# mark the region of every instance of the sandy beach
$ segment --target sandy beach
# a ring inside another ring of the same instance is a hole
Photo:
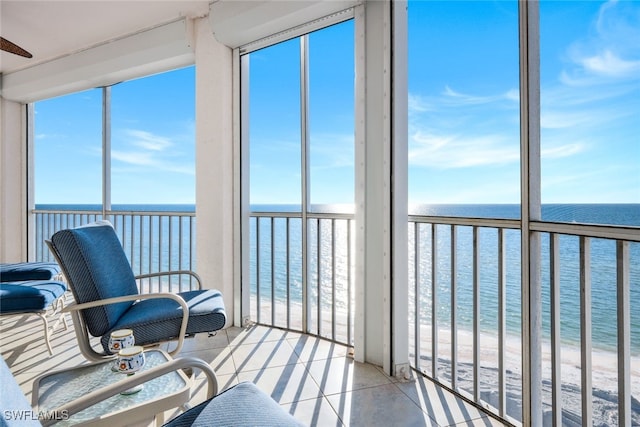
[[[596,426],[617,426],[617,354],[612,352],[592,350],[593,420]],[[563,345],[561,351],[561,362],[563,425],[574,426],[581,426],[581,358],[580,349],[569,345]],[[480,337],[480,388],[482,399],[494,407],[499,404],[498,383],[498,338],[491,334],[483,333]],[[521,388],[522,360],[520,337],[508,336],[505,340],[505,359],[507,402],[507,414],[520,420],[522,393]],[[473,332],[459,329],[457,335],[458,387],[472,394],[473,390]],[[545,425],[551,425],[551,393],[552,385],[551,346],[549,342],[544,342],[542,348],[542,372],[543,406],[545,413]],[[450,329],[443,329],[438,330],[438,357],[440,380],[445,384],[450,383],[451,339]],[[640,356],[631,356],[631,372],[632,416],[634,424],[640,425]],[[431,373],[431,331],[429,327],[423,326],[421,330],[421,366],[427,373]]]

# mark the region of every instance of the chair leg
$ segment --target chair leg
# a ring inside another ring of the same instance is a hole
[[[53,312],[55,313],[59,313],[59,317],[54,327],[55,328],[60,321],[61,320],[62,320],[64,327],[65,330],[68,330],[68,327],[66,319],[65,313],[62,312],[65,306],[64,299],[64,295],[61,296],[61,297],[54,301],[53,306]]]
[[[49,352],[49,356],[53,355],[53,350],[50,341],[50,334],[48,322],[46,318],[46,313],[34,313],[39,316],[42,321],[43,321],[44,329],[45,342]]]

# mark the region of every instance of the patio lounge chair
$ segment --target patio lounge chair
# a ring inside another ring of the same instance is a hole
[[[223,328],[226,322],[226,317],[222,295],[217,289],[201,289],[200,278],[192,271],[160,272],[135,277],[125,253],[112,225],[106,221],[99,221],[85,226],[57,231],[47,243],[62,269],[75,299],[75,304],[71,304],[64,310],[70,312],[81,351],[86,359],[96,361],[114,357],[110,352],[108,343],[111,331],[122,329],[132,329],[137,345],[150,346],[177,339],[176,347],[168,353],[175,355],[181,350],[184,336],[205,332],[213,332]],[[163,292],[143,294],[138,291],[137,279],[172,275],[174,274],[189,274],[196,279],[197,289],[184,292]],[[103,350],[96,350],[90,343],[90,337],[99,337]]]
[[[64,297],[67,287],[63,280],[59,266],[54,263],[32,262],[25,262],[21,263],[0,264],[0,317],[37,315],[43,323],[45,341],[49,354],[53,355],[53,349],[50,340],[50,334],[62,321],[66,331],[67,327],[65,316],[61,312],[64,307]],[[50,318],[54,320],[51,324]]]

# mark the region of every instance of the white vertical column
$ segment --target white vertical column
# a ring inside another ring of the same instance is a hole
[[[541,282],[540,274],[541,260],[541,244],[540,233],[531,231],[530,223],[541,219],[540,169],[540,90],[539,67],[540,63],[539,40],[539,3],[534,0],[529,1],[521,0],[519,4],[520,83],[521,197],[521,245],[522,324],[523,376],[522,380],[523,398],[522,419],[523,425],[539,426],[543,424],[542,413],[542,385]]]
[[[366,128],[365,124],[366,108],[366,87],[365,38],[365,5],[360,5],[355,8],[355,31],[355,132],[355,244],[355,261],[354,300],[355,304],[354,319],[354,345],[355,349],[354,358],[360,362],[364,362],[366,357],[365,352],[366,315],[365,304],[365,286],[366,282],[365,273],[366,264],[365,260],[366,242],[365,233],[366,207],[366,171],[365,166],[366,144]]]
[[[234,164],[233,135],[233,103],[232,50],[218,42],[213,36],[208,18],[197,18],[194,22],[194,37],[196,65],[196,166],[197,269],[203,280],[203,286],[218,289],[223,293],[228,323],[234,322],[234,242]]]
[[[25,105],[0,98],[0,262],[13,262],[26,261],[27,251],[27,222],[25,221],[27,184],[27,149],[26,140],[27,118],[28,114]]]
[[[249,81],[250,55],[240,56],[238,48],[233,51],[233,100],[234,104],[233,113],[234,157],[234,187],[240,191],[234,191],[234,209],[238,209],[239,215],[234,215],[235,224],[234,231],[234,325],[239,326],[245,326],[250,320],[250,240],[248,231],[250,226],[250,201],[249,144],[249,108],[240,108],[249,105]]]
[[[393,323],[392,310],[392,284],[393,244],[392,226],[394,201],[392,184],[393,156],[391,117],[392,88],[391,71],[391,1],[368,1],[363,5],[356,8],[356,218],[357,225],[356,230],[356,318],[355,359],[381,365],[386,373],[392,374],[392,345],[391,339]],[[408,303],[406,298],[398,304]],[[405,225],[405,247],[406,251],[406,229]],[[405,263],[403,269],[408,269]]]
[[[392,1],[392,81],[391,85],[392,95],[392,183],[392,304],[392,330],[391,343],[393,375],[400,377],[409,376],[409,329],[407,324],[408,312],[408,188],[408,30],[407,1]]]

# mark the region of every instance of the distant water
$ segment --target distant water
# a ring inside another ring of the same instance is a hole
[[[152,211],[165,212],[195,212],[195,204],[113,204],[111,210],[114,211],[143,211],[148,212]],[[99,211],[102,209],[102,205],[98,204],[36,204],[36,210],[63,210],[86,211]]]
[[[602,239],[591,239],[592,312],[593,344],[595,349],[612,350],[616,348],[616,290],[615,275],[616,269],[615,242]],[[560,236],[561,320],[561,333],[563,341],[572,345],[579,343],[580,336],[579,317],[579,239],[571,236]],[[640,227],[640,204],[551,204],[542,206],[542,220],[554,222],[621,225]],[[483,228],[480,233],[481,247],[480,262],[481,329],[494,332],[497,328],[497,232]],[[471,328],[472,312],[472,228],[460,226],[458,232],[457,288],[459,327]],[[519,334],[521,325],[520,290],[520,232],[509,229],[506,233],[507,257],[507,329],[514,334]],[[517,219],[520,215],[520,205],[424,205],[410,208],[410,213],[416,215]],[[448,325],[450,317],[450,286],[448,226],[438,227],[438,276],[436,280],[439,295],[438,320],[441,325]],[[633,355],[640,355],[640,243],[632,243],[630,247],[631,311],[631,338]],[[421,233],[420,315],[425,322],[430,321],[431,312],[430,241],[428,230]],[[548,336],[550,328],[549,301],[549,238],[543,233],[542,246],[543,333]],[[112,210],[135,211],[168,211],[195,212],[195,205],[113,205]],[[277,298],[284,294],[283,274],[286,258],[280,253],[283,249],[276,248],[275,261]],[[294,205],[254,205],[251,211],[274,212],[299,212],[301,207]],[[312,211],[320,213],[334,212],[353,213],[353,207],[348,205],[313,205]],[[99,210],[101,205],[37,205],[36,209]],[[255,292],[256,269],[255,250],[255,221],[252,221],[250,233],[252,245],[251,268],[252,292]],[[300,295],[300,262],[291,262],[292,295]],[[289,236],[292,246],[297,247],[301,234],[300,223],[293,221]],[[270,286],[270,269],[261,265],[261,284]],[[276,241],[282,241],[285,228],[275,225]],[[261,254],[270,246],[269,239],[262,239]],[[410,227],[410,253],[412,253],[413,231]],[[314,268],[315,257],[311,256],[310,271]],[[410,273],[410,289],[414,288],[413,277]],[[347,273],[338,271],[339,276],[345,278]],[[262,256],[262,264],[271,258]],[[413,258],[409,266],[413,269]]]
[[[594,348],[602,350],[613,350],[617,347],[616,326],[616,241],[601,239],[591,239],[592,338]],[[574,236],[560,236],[560,290],[561,336],[564,342],[571,345],[578,345],[580,341],[580,265],[579,238]],[[544,221],[570,223],[601,224],[640,227],[640,204],[580,204],[568,205],[554,204],[542,206],[542,217]],[[490,229],[481,229],[479,235],[481,244],[480,263],[480,307],[481,328],[486,331],[497,331],[498,270],[497,263],[497,233]],[[473,296],[472,283],[473,266],[472,240],[472,227],[458,227],[458,253],[457,290],[459,322],[462,328],[471,328]],[[508,229],[505,233],[506,254],[507,330],[515,334],[521,330],[520,249],[520,231]],[[438,216],[517,219],[520,215],[519,205],[438,205],[414,207],[414,214]],[[438,240],[438,276],[436,280],[440,305],[438,309],[438,323],[445,326],[449,325],[450,272],[448,268],[450,247],[449,226],[439,226],[437,230]],[[640,355],[640,243],[632,243],[630,247],[631,317],[631,340],[632,350],[635,355]],[[550,337],[550,284],[549,234],[542,233],[541,270],[543,308],[542,319],[544,337]],[[430,267],[430,239],[422,235],[421,251],[425,270]],[[421,280],[421,291],[430,297],[431,279],[427,270]],[[428,299],[421,304],[422,317],[430,320],[431,305]]]
[[[542,221],[574,223],[617,225],[640,226],[640,204],[546,204],[541,206]],[[450,204],[448,205],[418,205],[410,207],[410,214],[436,216],[517,219],[521,217],[520,205],[508,204],[490,204],[480,205]]]

